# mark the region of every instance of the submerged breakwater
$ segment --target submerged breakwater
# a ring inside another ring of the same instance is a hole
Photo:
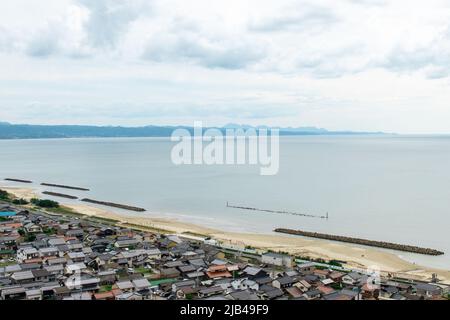
[[[302,213],[294,212],[290,211],[278,210],[263,209],[254,207],[231,205],[227,202],[226,207],[228,208],[232,208],[246,210],[253,211],[270,213],[283,214],[298,216],[308,217],[313,218],[328,219],[328,212],[326,215],[320,216],[322,215],[317,215]]]
[[[41,183],[42,186],[46,186],[60,188],[70,189],[84,191],[90,191],[89,189],[80,187],[70,186],[57,184],[45,183]]]
[[[43,194],[52,196],[65,198],[70,199],[78,199],[78,197],[70,195],[59,193],[47,191],[45,191],[41,193],[43,193]]]
[[[334,235],[298,230],[278,228],[273,231],[275,232],[282,233],[315,238],[343,242],[356,244],[375,247],[395,250],[415,253],[436,256],[445,254],[444,252],[433,249],[407,245],[393,243],[381,241],[377,241],[343,236]]]
[[[113,207],[121,209],[139,212],[143,212],[146,211],[145,209],[137,207],[126,205],[109,202],[101,201],[85,198],[80,201],[96,204]]]

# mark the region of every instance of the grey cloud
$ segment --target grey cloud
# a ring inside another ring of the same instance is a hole
[[[8,51],[12,49],[14,45],[14,39],[10,34],[4,27],[0,26],[0,51]]]
[[[27,45],[26,49],[26,53],[31,56],[40,58],[47,57],[55,53],[58,49],[58,41],[59,35],[54,31],[49,30],[40,33],[33,38]]]
[[[408,51],[398,48],[391,51],[385,62],[383,62],[383,66],[396,71],[401,71],[416,70],[421,69],[427,66],[432,63],[433,55],[426,49],[417,49],[412,51]]]
[[[366,6],[383,6],[387,4],[387,1],[385,0],[349,0],[351,3]]]
[[[368,52],[363,43],[348,45],[336,49],[315,54],[308,54],[302,55],[301,53],[297,59],[296,70],[302,72],[306,72],[316,78],[337,78],[347,74],[357,73],[371,67],[371,62],[367,60],[360,61],[360,57],[364,57]]]
[[[89,43],[94,47],[100,48],[102,47],[111,48],[115,47],[119,39],[126,31],[130,23],[138,18],[141,14],[149,12],[149,7],[152,1],[138,0],[127,1],[123,0],[77,0],[77,2],[89,10],[89,18],[85,25],[85,29],[87,33]]]
[[[195,35],[181,33],[169,35],[158,39],[151,39],[149,44],[144,53],[142,58],[160,62],[186,62],[200,65],[209,68],[238,69],[247,67],[247,66],[260,60],[264,57],[265,53],[263,48],[253,43],[236,39],[209,39],[199,34]]]
[[[446,77],[450,75],[450,58],[448,54],[431,52],[425,49],[418,49],[413,51],[402,51],[404,50],[393,51],[381,65],[382,67],[396,72],[403,73],[413,72],[426,69],[426,76],[433,79],[442,78]]]
[[[427,46],[420,47],[415,49],[406,50],[402,48],[396,48],[390,52],[384,60],[378,65],[384,68],[397,72],[405,73],[425,70],[426,77],[433,79],[444,78],[450,76],[450,27],[445,33],[438,36]]]
[[[339,20],[336,14],[328,8],[309,4],[303,4],[297,8],[286,10],[287,11],[273,17],[251,22],[249,25],[249,30],[260,32],[269,32],[293,30],[305,30],[317,27],[326,27],[337,22]]]

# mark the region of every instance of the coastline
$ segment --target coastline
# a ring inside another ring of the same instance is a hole
[[[376,266],[384,273],[395,273],[396,276],[425,281],[430,281],[433,273],[437,274],[442,283],[450,283],[450,270],[445,270],[419,266],[403,259],[392,253],[380,250],[353,245],[323,240],[273,234],[234,232],[229,232],[168,218],[157,216],[151,216],[151,213],[129,216],[87,204],[72,204],[61,202],[62,206],[69,208],[83,215],[116,220],[121,224],[126,225],[140,226],[152,229],[165,231],[178,234],[188,233],[193,234],[199,234],[213,238],[224,243],[241,246],[249,246],[263,250],[270,250],[290,253],[294,255],[305,256],[312,258],[321,258],[327,260],[339,260],[347,262],[346,267],[363,269]],[[30,199],[38,196],[34,189],[21,187],[1,186],[0,187],[19,198]]]

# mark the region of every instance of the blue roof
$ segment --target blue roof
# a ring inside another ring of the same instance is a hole
[[[0,212],[0,217],[5,217],[14,216],[18,213],[14,212]]]

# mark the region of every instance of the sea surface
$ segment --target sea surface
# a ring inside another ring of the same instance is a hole
[[[374,135],[370,136],[305,136],[280,138],[280,172],[273,176],[261,176],[257,165],[174,165],[171,160],[171,150],[174,145],[168,138],[115,138],[19,140],[0,140],[0,180],[8,177],[34,180],[33,185],[0,182],[5,185],[37,188],[41,191],[48,190],[142,207],[148,210],[145,215],[172,218],[225,230],[267,233],[278,227],[298,229],[401,243],[439,249],[447,254],[435,257],[398,252],[394,252],[405,259],[421,265],[450,269],[450,136],[395,136]],[[258,212],[227,208],[227,200],[230,204],[319,215],[329,214],[329,220],[282,214]],[[92,190],[87,192],[40,187],[41,182],[81,186]],[[112,209],[132,216],[137,213]],[[53,198],[63,202],[71,200]]]

